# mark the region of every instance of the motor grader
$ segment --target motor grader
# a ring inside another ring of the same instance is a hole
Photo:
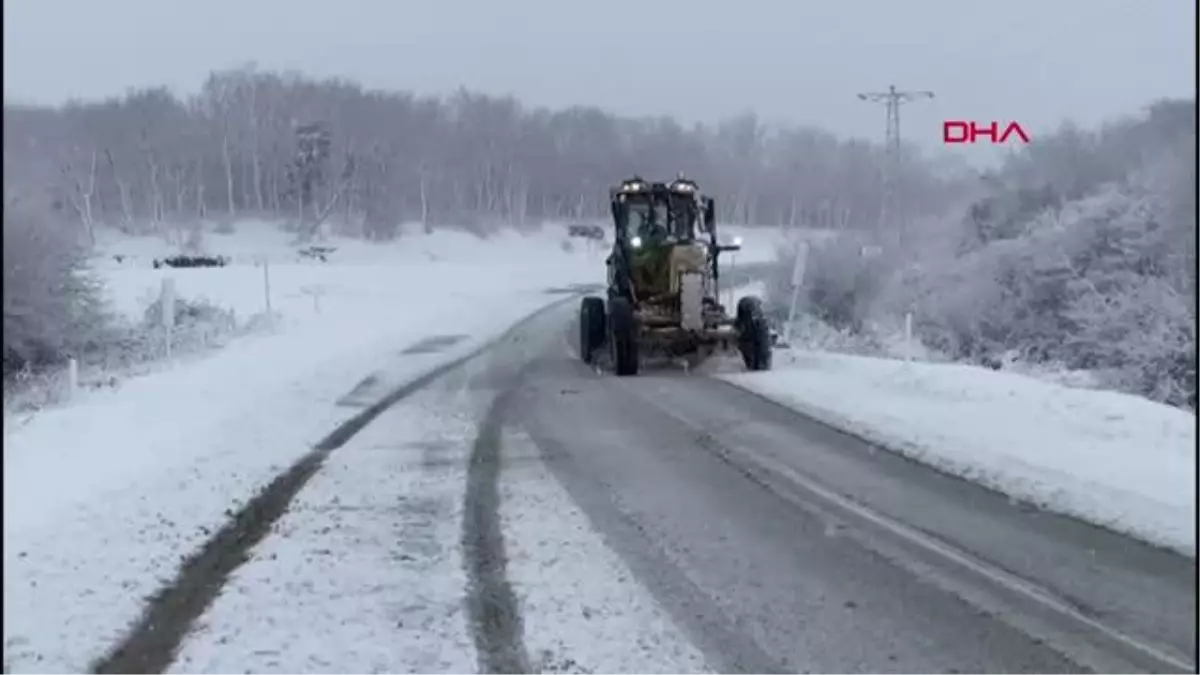
[[[725,244],[718,242],[714,200],[699,193],[697,184],[681,175],[669,183],[652,183],[635,176],[610,189],[610,204],[615,232],[612,250],[607,259],[607,297],[587,296],[581,302],[579,335],[581,359],[594,364],[607,353],[613,369],[619,377],[638,374],[644,357],[655,356],[686,360],[693,365],[718,352],[739,351],[748,371],[768,370],[771,364],[771,337],[760,299],[750,295],[739,300],[733,317],[719,301],[720,253],[740,250],[740,242]]]

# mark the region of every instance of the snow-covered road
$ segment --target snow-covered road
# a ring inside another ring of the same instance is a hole
[[[516,431],[496,426],[495,405],[518,375],[510,360],[522,345],[512,342],[463,365],[391,408],[333,454],[241,568],[183,646],[172,672],[332,672],[463,672],[507,670],[512,667],[539,672],[691,672],[703,669],[703,660],[604,542],[540,461],[537,449]],[[559,328],[561,313],[542,325],[541,331]],[[540,329],[527,326],[522,338]]]
[[[328,459],[229,583],[183,646],[171,672],[472,672],[476,665],[462,598],[466,582],[459,545],[465,474],[464,452],[470,448],[474,432],[472,412],[453,388],[438,386],[394,406]]]

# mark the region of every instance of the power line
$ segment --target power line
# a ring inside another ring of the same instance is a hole
[[[900,116],[899,111],[902,104],[917,100],[934,98],[934,92],[925,90],[898,90],[891,84],[886,92],[874,92],[858,93],[858,98],[864,101],[885,104],[887,114],[883,176],[883,196],[880,213],[879,226],[880,232],[893,232],[899,248],[906,244],[904,233],[906,221],[902,208],[902,197],[899,182],[901,163]]]

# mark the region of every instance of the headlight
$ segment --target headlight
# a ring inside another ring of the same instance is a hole
[[[633,248],[639,248],[642,244],[642,240],[640,236],[635,236],[631,238],[630,242]]]
[[[735,236],[732,242],[734,246],[739,246],[739,248],[742,244],[742,237],[738,236]]]

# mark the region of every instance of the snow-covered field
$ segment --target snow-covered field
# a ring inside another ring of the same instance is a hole
[[[4,425],[4,630],[6,666],[12,671],[78,671],[112,643],[138,614],[143,599],[174,574],[181,558],[193,551],[243,502],[359,408],[339,406],[338,401],[368,374],[375,374],[377,395],[477,346],[528,313],[554,300],[547,287],[604,280],[600,252],[563,251],[559,232],[526,236],[508,235],[486,243],[456,232],[414,236],[388,246],[341,246],[329,263],[283,261],[286,239],[262,252],[280,260],[271,267],[272,308],[280,317],[274,329],[237,340],[206,358],[180,359],[155,372],[124,381],[119,387],[78,396],[65,406],[44,410],[19,426]],[[202,296],[245,313],[259,312],[263,298],[262,271],[249,262],[221,269],[153,270],[147,258],[167,253],[158,242],[133,240],[109,246],[142,258],[103,269],[117,306],[135,313],[138,298],[153,291],[167,275],[176,279],[181,298]],[[402,354],[404,348],[433,335],[466,336],[438,353]],[[315,286],[325,289],[318,308],[304,289]]]
[[[962,365],[925,363],[805,351],[778,351],[774,372],[722,374],[723,378],[914,459],[1055,512],[1077,517],[1195,557],[1196,553],[1196,419],[1191,413],[1125,394],[1070,388],[1025,376]]]
[[[572,252],[561,250],[568,238],[551,228],[525,236],[508,230],[485,240],[462,231],[437,231],[429,236],[409,227],[397,241],[380,245],[340,237],[318,243],[334,249],[325,263],[300,256],[290,242],[292,236],[265,223],[245,223],[233,234],[206,233],[203,244],[205,254],[230,256],[232,263],[224,268],[153,269],[152,260],[177,252],[177,248],[156,237],[102,239],[103,252],[96,260],[115,310],[130,317],[140,316],[148,303],[157,298],[163,278],[174,278],[179,298],[204,298],[243,317],[265,311],[269,292],[271,308],[293,324],[320,317],[320,322],[333,321],[338,313],[356,314],[374,308],[375,313],[412,316],[437,301],[432,284],[418,278],[432,264],[441,271],[434,284],[460,276],[477,285],[487,285],[487,270],[504,269],[505,283],[555,283],[553,275],[589,259],[594,269],[600,261],[599,253],[590,255],[581,239],[570,240]],[[603,280],[602,267],[591,276]]]

